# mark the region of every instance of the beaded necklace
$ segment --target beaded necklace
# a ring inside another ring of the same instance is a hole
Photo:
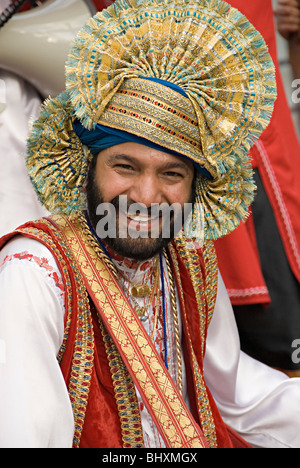
[[[176,348],[178,371],[178,386],[181,393],[182,391],[182,368],[181,361],[180,340],[180,336],[178,322],[177,310],[174,281],[167,253],[164,251],[164,257],[166,261],[171,291],[171,304],[175,330]],[[120,281],[120,273],[103,242],[98,236],[93,227],[90,221],[87,211],[85,211],[84,216],[80,216],[81,223],[86,223],[97,242],[98,246],[97,250],[102,252],[101,257],[107,264],[109,266],[117,280]],[[166,328],[166,305],[165,288],[163,270],[163,265],[162,254],[159,254],[159,268],[161,280],[162,301],[163,321],[164,349],[164,362],[167,369],[168,369],[167,333]],[[156,309],[155,317],[158,313],[160,300],[160,294],[157,294]],[[153,332],[155,331],[156,321],[157,323],[157,316],[154,322]],[[153,333],[151,338],[155,338]],[[152,304],[148,305],[149,308]]]

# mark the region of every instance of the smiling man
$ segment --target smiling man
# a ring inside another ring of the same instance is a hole
[[[75,39],[66,66],[66,91],[57,97],[46,101],[29,137],[27,164],[32,183],[40,198],[52,215],[25,225],[1,239],[0,266],[0,336],[4,357],[0,365],[0,446],[5,447],[47,447],[174,448],[293,447],[300,446],[300,384],[250,358],[241,352],[231,306],[217,266],[213,240],[229,233],[245,218],[253,197],[254,187],[247,152],[269,122],[276,93],[273,65],[264,42],[244,16],[220,0],[120,0],[92,18]]]
[[[151,258],[158,254],[181,229],[184,221],[191,207],[192,187],[194,176],[194,167],[192,162],[176,156],[133,142],[128,142],[110,147],[101,151],[89,171],[87,186],[87,200],[89,216],[96,229],[98,237],[105,238],[107,244],[122,256],[143,260]],[[105,207],[109,211],[101,222],[98,218],[99,210],[106,211]],[[103,237],[103,221],[107,226],[107,235]]]

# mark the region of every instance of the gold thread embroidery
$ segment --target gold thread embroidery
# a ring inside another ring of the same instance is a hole
[[[97,313],[100,328],[103,338],[111,372],[116,400],[121,426],[123,444],[123,448],[144,448],[143,435],[139,407],[134,385],[131,377],[112,339],[105,328],[98,314]]]
[[[68,390],[73,411],[75,428],[73,442],[73,447],[78,449],[80,442],[81,434],[83,429],[86,407],[87,406],[94,356],[94,344],[93,331],[87,293],[76,264],[65,243],[63,238],[59,232],[54,229],[51,223],[43,219],[42,222],[51,230],[71,265],[77,287],[72,289],[69,274],[66,263],[53,238],[38,228],[30,227],[17,230],[17,232],[24,233],[41,241],[51,248],[59,263],[62,270],[66,291],[66,296],[68,307],[67,312],[67,318],[63,341],[57,357],[58,361],[61,362],[65,349],[71,323],[72,309],[76,294],[76,300],[78,304],[78,315],[76,329],[76,334]]]
[[[111,372],[116,402],[119,414],[123,444],[123,448],[138,448],[143,447],[143,434],[137,398],[134,385],[132,379],[125,366],[121,357],[112,340],[108,334],[97,312],[99,325],[102,335]],[[83,224],[84,235],[89,243],[91,244],[96,253],[98,247],[88,227]],[[53,216],[58,226],[62,227],[63,217],[57,216]],[[78,213],[79,217],[82,213]]]
[[[215,448],[217,445],[217,439],[214,421],[205,384],[203,376],[203,369],[201,373],[193,348],[190,335],[188,330],[188,341],[192,356],[192,362],[195,385],[199,418],[200,418],[202,430],[211,448]],[[200,319],[204,317],[201,309],[204,305],[202,299],[197,292],[200,288],[198,281],[199,277],[199,269],[194,270],[193,265],[188,263],[188,256],[186,250],[188,250],[183,248],[183,244],[179,245],[180,243],[178,239],[176,239],[176,245],[178,253],[184,260],[191,277],[197,301]],[[182,316],[186,318],[188,316],[184,306],[184,299],[183,288],[181,282],[181,276],[174,246],[170,243],[169,249],[175,274],[178,282],[178,293],[181,299],[181,303],[183,304]],[[205,341],[204,327],[201,325],[201,342]],[[198,260],[198,269],[199,267],[199,258]],[[195,260],[192,261],[195,265]]]
[[[138,319],[120,293],[116,281],[109,273],[106,266],[97,256],[93,248],[87,243],[83,246],[76,241],[78,234],[82,239],[83,233],[78,219],[72,226],[66,217],[65,220],[69,225],[66,230],[69,244],[72,248],[75,257],[81,257],[83,253],[88,261],[86,264],[80,263],[82,267],[92,293],[99,302],[99,306],[105,315],[105,319],[109,325],[111,331],[118,337],[118,341],[125,357],[132,368],[147,399],[152,402],[151,408],[156,418],[157,423],[167,438],[170,447],[205,447],[203,436],[181,400],[178,392],[168,374],[158,362],[149,343],[145,332]],[[93,273],[97,271],[97,281]],[[145,373],[144,365],[150,373]],[[109,295],[106,294],[109,289]],[[142,355],[137,351],[141,351]]]

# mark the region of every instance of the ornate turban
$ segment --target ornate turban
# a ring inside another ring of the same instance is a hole
[[[82,188],[92,155],[88,141],[100,139],[101,131],[109,139],[121,135],[190,159],[196,166],[194,220],[199,220],[199,209],[203,214],[202,233],[206,239],[215,239],[232,231],[246,216],[255,191],[248,151],[269,123],[276,97],[276,88],[274,67],[266,45],[262,37],[242,14],[222,0],[117,0],[114,4],[92,17],[75,38],[66,63],[66,90],[57,97],[45,102],[39,118],[34,124],[28,143],[27,165],[31,179],[41,201],[50,211],[70,213],[85,206],[85,198]]]

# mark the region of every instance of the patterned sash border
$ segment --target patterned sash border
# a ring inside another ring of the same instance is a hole
[[[61,216],[55,216],[54,221],[61,229],[71,249],[77,264],[85,280],[86,286],[97,307],[99,313],[106,327],[113,338],[118,349],[131,374],[133,379],[143,398],[148,410],[155,422],[167,446],[171,448],[206,448],[207,444],[203,434],[191,415],[177,389],[160,359],[148,336],[122,291],[118,283],[86,239],[80,222],[75,219],[72,223],[68,218]]]
[[[58,362],[61,363],[65,350],[69,334],[71,324],[72,308],[75,300],[78,305],[78,316],[71,371],[69,381],[67,384],[74,417],[74,427],[73,448],[79,448],[85,417],[94,359],[94,343],[92,322],[87,293],[76,264],[68,254],[68,250],[64,244],[64,240],[59,232],[54,230],[51,223],[43,218],[43,225],[48,227],[54,236],[60,248],[58,249],[56,244],[50,235],[46,234],[43,230],[32,227],[27,227],[16,230],[17,232],[38,240],[47,246],[52,251],[60,266],[66,289],[66,321],[63,341],[57,357]],[[76,287],[72,288],[65,258],[62,253],[68,257],[68,261],[71,263]]]
[[[217,448],[218,444],[214,419],[212,413],[203,374],[203,367],[200,368],[194,351],[188,327],[186,331],[192,359],[193,372],[199,417],[203,433],[210,448]],[[199,260],[196,262],[197,253],[191,249],[186,250],[180,240],[176,238],[177,251],[188,268],[194,288],[201,322],[200,331],[202,333],[201,342],[205,342],[206,332],[206,328],[202,323],[204,318],[206,323],[206,315],[202,312],[205,308],[200,286],[203,282],[202,274],[200,277]],[[183,289],[180,278],[179,267],[176,253],[174,247],[170,244],[169,249],[173,266],[178,282],[177,286],[182,308],[182,317],[186,319],[188,313],[185,306]],[[209,275],[213,277],[212,279],[216,280],[217,274],[217,269],[213,263],[209,271]],[[206,290],[209,304],[214,301],[211,296],[212,290],[216,290],[211,285],[209,289],[206,285]],[[207,247],[202,251],[204,259],[207,258]],[[212,258],[215,258],[213,250],[207,246],[212,254]],[[202,352],[204,358],[204,350],[202,346]],[[208,306],[209,311],[208,315],[210,315],[210,306]],[[215,287],[217,285],[214,280]],[[215,296],[215,291],[212,296]],[[195,270],[193,267],[195,264]]]

